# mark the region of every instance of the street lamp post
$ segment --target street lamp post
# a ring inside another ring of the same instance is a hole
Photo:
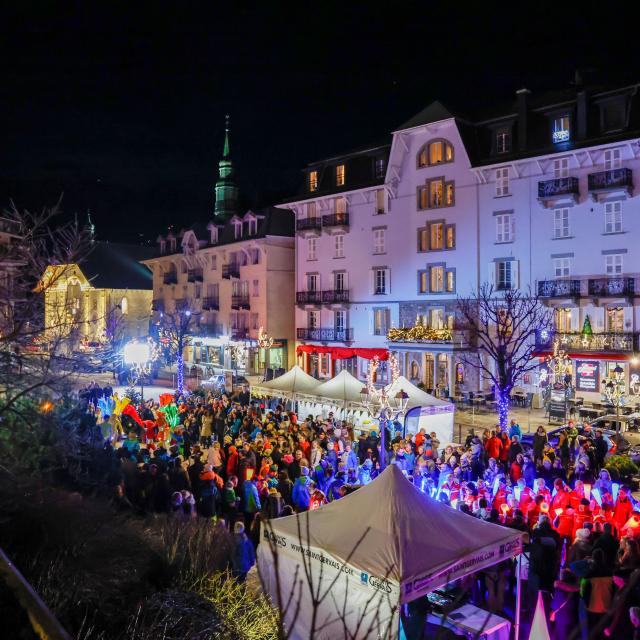
[[[571,379],[569,373],[571,365],[571,359],[564,350],[560,348],[559,340],[555,340],[553,344],[553,355],[547,356],[546,363],[549,371],[553,377],[553,384],[556,389],[562,388],[564,397],[564,418],[566,421],[567,407],[567,391]]]
[[[620,411],[620,407],[624,406],[625,398],[624,369],[618,364],[613,370],[612,375],[606,381],[604,387],[605,396],[610,403],[616,408],[616,438],[620,438],[620,423],[619,419]]]
[[[143,400],[144,386],[144,376],[151,372],[151,362],[155,359],[152,347],[150,341],[141,342],[133,340],[125,345],[123,351],[123,358],[125,365],[130,366],[134,377],[134,383],[140,380],[141,394],[141,400]]]

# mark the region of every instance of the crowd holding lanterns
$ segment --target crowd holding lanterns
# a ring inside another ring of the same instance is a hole
[[[136,404],[96,386],[83,394],[101,427],[110,461],[108,475],[114,508],[142,513],[165,512],[180,519],[210,518],[254,542],[252,548],[239,543],[238,574],[244,576],[254,561],[262,521],[320,507],[374,481],[384,463],[380,443],[386,441],[386,464],[394,464],[430,499],[441,501],[471,516],[530,533],[524,569],[531,608],[539,590],[548,592],[552,626],[558,634],[563,625],[582,628],[584,635],[597,629],[611,637],[631,637],[633,631],[629,608],[640,604],[640,515],[630,488],[605,469],[609,446],[600,430],[570,424],[552,444],[542,426],[523,445],[520,427],[512,420],[508,429],[470,433],[463,445],[441,443],[424,429],[403,438],[400,429],[381,438],[377,430],[355,433],[352,425],[329,416],[325,419],[308,416],[303,419],[275,402],[271,409],[252,399],[247,388],[230,395],[207,393],[187,396],[168,394]],[[516,568],[515,562],[476,574],[472,591],[496,613],[502,612]]]

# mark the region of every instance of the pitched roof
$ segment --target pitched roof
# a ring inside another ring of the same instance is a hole
[[[151,247],[107,242],[95,242],[90,253],[79,265],[84,275],[95,288],[117,289],[152,290],[152,272],[145,266],[139,261],[151,258],[155,252],[155,248]]]
[[[430,104],[425,108],[416,114],[396,129],[400,131],[426,124],[443,120],[454,117],[450,110],[441,102],[437,100]]]

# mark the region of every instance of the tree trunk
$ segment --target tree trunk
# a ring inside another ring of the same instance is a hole
[[[497,409],[499,418],[499,422],[501,429],[506,430],[508,423],[508,417],[510,394],[510,389],[501,389],[496,386],[496,393]]]
[[[180,350],[177,356],[177,390],[178,394],[183,394],[184,390],[184,360],[183,355]]]

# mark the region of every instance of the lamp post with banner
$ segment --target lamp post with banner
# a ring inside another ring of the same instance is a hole
[[[618,364],[604,381],[604,394],[607,400],[616,410],[616,439],[620,438],[620,408],[625,405],[626,397],[626,390],[624,369]]]
[[[567,416],[567,400],[572,391],[571,378],[570,372],[572,365],[571,359],[561,347],[558,340],[554,340],[553,347],[553,354],[546,357],[547,370],[552,378],[551,394],[549,397],[549,416],[562,413],[565,421]],[[562,407],[560,405],[559,393],[562,393]]]

